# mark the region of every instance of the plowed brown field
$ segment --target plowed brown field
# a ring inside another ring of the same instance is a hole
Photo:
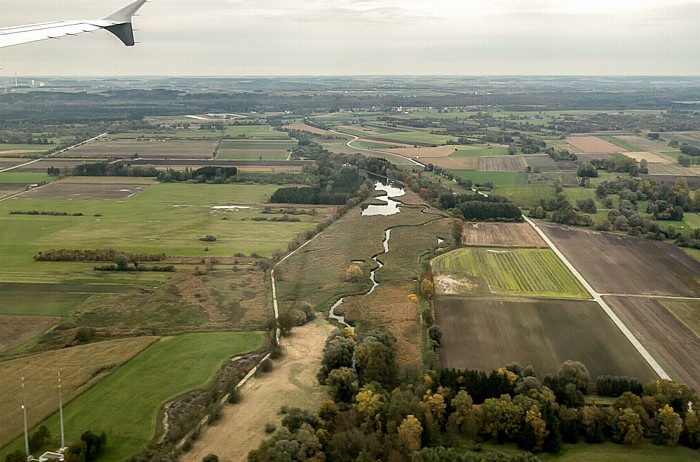
[[[627,150],[595,136],[572,136],[566,138],[566,142],[573,147],[575,152],[594,153],[600,153],[623,152]]]
[[[468,222],[464,224],[463,241],[466,245],[485,246],[539,247],[547,247],[547,245],[529,224],[525,223],[482,223]]]
[[[700,264],[674,245],[656,241],[552,225],[543,224],[539,226],[549,235],[556,245],[589,282],[598,293],[605,294],[637,294],[659,296],[678,296],[693,297],[700,296]]]
[[[640,341],[660,363],[673,379],[686,384],[697,390],[700,389],[700,340],[690,329],[671,313],[655,299],[638,297],[605,297],[616,313]]]
[[[511,362],[517,362],[523,366],[532,365],[540,376],[556,372],[563,361],[570,359],[584,362],[593,378],[604,374],[633,376],[644,382],[657,377],[630,343],[596,303],[587,301],[539,300],[525,299],[501,300],[447,296],[436,296],[434,300],[436,311],[436,321],[443,331],[442,345],[440,349],[441,367],[484,370],[488,372]]]

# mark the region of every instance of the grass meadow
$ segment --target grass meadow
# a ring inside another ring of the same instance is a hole
[[[29,184],[52,181],[56,179],[56,177],[43,173],[8,172],[0,172],[0,183],[21,184]]]
[[[239,333],[218,333],[189,334],[162,339],[119,368],[112,374],[65,406],[64,415],[67,441],[77,440],[84,431],[89,430],[99,434],[103,431],[107,434],[107,446],[100,458],[102,462],[115,462],[124,460],[142,450],[155,435],[159,410],[166,401],[187,391],[202,387],[209,383],[225,360],[234,356],[261,348],[264,338],[262,334],[253,332]],[[43,422],[54,434],[58,433],[58,415],[54,414]],[[20,446],[22,442],[15,440],[1,455]]]

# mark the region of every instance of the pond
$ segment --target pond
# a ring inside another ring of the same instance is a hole
[[[375,185],[375,190],[387,192],[385,196],[377,196],[376,199],[386,203],[381,205],[368,205],[363,209],[362,216],[386,216],[393,215],[400,212],[400,203],[392,199],[406,194],[404,189],[377,182]]]

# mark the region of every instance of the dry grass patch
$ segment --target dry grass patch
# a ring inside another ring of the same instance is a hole
[[[625,141],[633,145],[643,149],[654,153],[665,152],[669,151],[669,147],[666,143],[649,139],[650,138],[634,135],[615,135],[615,138]]]
[[[53,317],[19,316],[0,316],[0,352],[8,350],[24,343],[43,332],[50,327],[58,323],[61,318]]]
[[[566,142],[573,147],[575,152],[594,153],[601,153],[624,152],[627,150],[612,143],[595,136],[571,136],[566,138]]]
[[[157,337],[141,337],[108,341],[58,350],[7,361],[0,362],[0,395],[7,398],[0,401],[0,448],[22,433],[21,423],[22,419],[20,407],[17,405],[19,398],[18,392],[22,377],[25,377],[29,427],[36,425],[58,409],[57,392],[57,373],[61,373],[63,389],[64,403],[67,403],[97,383],[119,366],[134,357],[140,352],[156,341]]]
[[[624,155],[637,161],[646,160],[650,164],[654,163],[663,164],[668,164],[676,161],[652,152],[625,152]]]

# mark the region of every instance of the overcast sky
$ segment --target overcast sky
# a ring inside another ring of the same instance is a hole
[[[150,0],[134,19],[137,45],[128,49],[106,31],[0,49],[0,76],[25,75],[111,76],[120,75],[246,76],[285,75],[700,75],[700,0]],[[1,0],[0,27],[64,19],[92,19],[104,16],[128,4],[131,0]]]

